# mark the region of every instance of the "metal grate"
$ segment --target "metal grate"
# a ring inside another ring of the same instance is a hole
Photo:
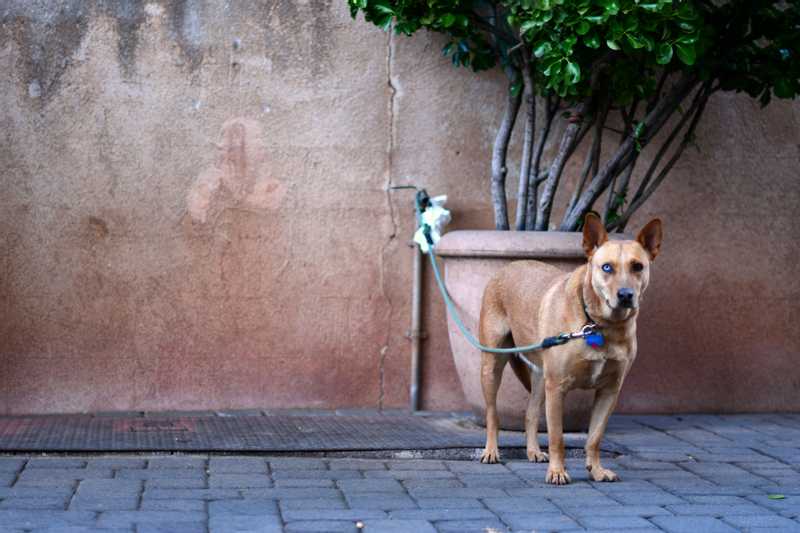
[[[0,451],[96,452],[107,451],[202,451],[235,452],[289,452],[399,450],[406,449],[421,450],[483,447],[485,435],[482,429],[452,417],[423,417],[411,415],[371,415],[341,415],[193,416],[138,417],[120,416],[56,416],[0,417]],[[503,433],[500,444],[505,447],[525,447],[525,441],[522,433]]]

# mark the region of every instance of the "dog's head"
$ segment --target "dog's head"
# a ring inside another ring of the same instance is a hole
[[[610,241],[604,225],[597,215],[591,213],[586,216],[583,231],[583,246],[587,256],[589,273],[593,290],[602,302],[604,318],[618,320],[627,318],[636,310],[649,283],[651,263],[659,253],[662,237],[662,225],[660,219],[654,219],[644,226],[635,240],[618,240]]]

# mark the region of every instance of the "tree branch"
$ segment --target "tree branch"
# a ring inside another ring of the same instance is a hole
[[[646,110],[648,112],[652,111],[655,106],[659,100],[664,86],[667,79],[669,75],[669,72],[666,67],[664,67],[658,82],[653,96],[648,103]]]
[[[643,176],[632,201],[638,200],[644,192],[651,180],[662,159],[666,154],[671,145],[678,135],[690,117],[692,117],[703,96],[705,86],[697,90],[689,110],[683,114],[678,123],[669,135],[662,145]]]
[[[537,211],[535,229],[542,231],[547,230],[553,201],[560,177],[567,159],[574,148],[573,144],[581,131],[587,106],[584,101],[576,106],[573,116],[578,117],[565,128],[558,151],[551,164],[547,179],[544,184],[544,188],[540,197]]]
[[[522,43],[512,34],[504,31],[499,27],[488,22],[478,15],[474,13],[470,18],[475,24],[495,37],[503,40],[510,46],[514,46]]]
[[[646,115],[642,122],[643,126],[642,135],[637,139],[632,135],[627,137],[614,154],[594,177],[560,228],[563,231],[573,231],[578,225],[584,213],[588,211],[600,195],[608,186],[611,180],[622,171],[633,159],[637,141],[642,148],[646,145],[661,128],[672,113],[691,90],[697,82],[695,74],[686,74],[673,87],[668,96],[660,100],[653,110]]]
[[[604,223],[608,224],[613,212],[615,212],[617,207],[616,203],[621,201],[624,202],[624,198],[629,182],[637,161],[639,153],[638,151],[622,173],[618,183],[616,175],[611,181],[608,191],[603,219]],[[620,137],[620,146],[624,141],[634,130],[634,125],[640,101],[638,97],[631,102],[629,110],[621,109],[621,113],[625,124],[622,137]]]
[[[613,229],[625,226],[633,214],[639,209],[658,187],[669,173],[688,145],[691,143],[694,136],[694,132],[705,109],[708,100],[713,91],[709,90],[707,82],[701,90],[702,95],[692,117],[691,122],[686,132],[680,145],[653,182],[651,186],[643,193],[636,200],[632,201],[627,211],[608,229]]]
[[[533,170],[530,175],[530,179],[528,187],[528,196],[526,204],[526,217],[525,230],[534,230],[536,219],[536,207],[538,199],[538,187],[543,180],[540,171],[540,163],[544,148],[560,103],[560,98],[547,95],[544,104],[546,117],[539,136],[533,158]]]
[[[515,222],[515,230],[524,230],[526,225],[526,211],[528,200],[533,148],[535,133],[536,102],[535,97],[533,77],[531,73],[531,66],[528,59],[529,52],[526,46],[522,51],[523,61],[523,69],[522,73],[525,89],[524,97],[526,110],[522,157],[521,158]]]
[[[491,192],[494,211],[495,227],[499,230],[505,230],[509,229],[505,183],[507,171],[506,163],[509,140],[517,117],[521,101],[521,94],[513,95],[511,89],[519,76],[518,72],[514,71],[509,78],[509,85],[507,102],[502,121],[498,129],[493,148],[492,161]]]
[[[587,152],[581,172],[579,183],[575,188],[565,211],[564,216],[565,219],[573,208],[579,197],[585,185],[590,173],[595,174],[599,165],[602,147],[602,138],[604,127],[610,108],[609,103],[610,99],[606,98],[602,107],[598,118],[595,125],[591,148]]]
[[[638,160],[639,155],[638,152],[622,173],[618,182],[615,178],[611,184],[606,202],[606,206],[603,220],[606,225],[610,224],[612,214],[620,207],[624,204],[625,199],[629,182]],[[618,203],[619,201],[619,205],[614,205]]]

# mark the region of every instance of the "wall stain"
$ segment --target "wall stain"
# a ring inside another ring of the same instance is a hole
[[[136,70],[135,60],[136,56],[136,49],[139,43],[139,30],[146,18],[144,0],[99,0],[99,7],[103,13],[115,20],[117,35],[117,57],[124,77],[130,78],[135,74]]]
[[[0,7],[0,44],[4,44],[9,38],[15,41],[20,51],[20,55],[17,60],[17,67],[21,74],[21,81],[25,84],[24,91],[31,98],[46,103],[59,88],[61,77],[70,65],[73,54],[80,45],[87,30],[89,14],[85,2],[78,0],[62,0],[52,3],[41,1],[7,0],[4,7]]]
[[[195,0],[173,0],[166,4],[173,37],[179,45],[182,55],[187,62],[190,71],[194,71],[202,64],[204,55],[202,44],[203,34],[202,19],[204,15],[201,1]]]
[[[236,207],[255,210],[278,209],[286,193],[286,187],[283,182],[270,177],[266,163],[266,153],[261,125],[257,120],[239,117],[226,121],[221,128],[216,159],[213,165],[201,172],[187,194],[187,211],[195,222],[204,223],[213,218],[226,208]]]
[[[170,36],[178,46],[182,62],[191,73],[202,67],[208,48],[205,44],[207,37],[206,18],[212,15],[201,0],[4,0],[0,2],[0,46],[10,39],[15,41],[20,52],[17,64],[24,93],[34,102],[44,105],[59,91],[62,77],[74,60],[74,56],[86,35],[91,17],[102,16],[113,19],[117,35],[117,57],[123,77],[130,78],[136,74],[136,53],[142,37],[140,33],[148,16],[165,16]],[[332,9],[333,0],[320,0],[305,3],[268,0],[255,4],[234,4],[233,10],[223,10],[221,16],[253,20],[264,27],[267,57],[282,69],[307,69],[314,79],[321,76],[329,69],[331,18],[324,14]]]
[[[261,17],[265,30],[265,42],[266,54],[279,71],[302,68],[310,70],[310,74],[315,78],[320,77],[329,69],[330,51],[334,48],[330,38],[334,34],[330,25],[333,17],[327,15],[332,5],[332,0],[317,0],[307,3],[273,0],[269,5],[264,7]]]
[[[158,11],[165,13],[169,21],[170,35],[178,45],[184,62],[192,72],[200,67],[203,61],[205,36],[203,22],[205,11],[200,0],[68,0],[2,0],[0,4],[0,46],[13,39],[20,53],[16,65],[25,94],[34,102],[44,105],[59,91],[63,75],[74,61],[74,56],[86,35],[90,19],[94,16],[105,16],[113,19],[117,34],[117,56],[123,76],[130,78],[136,73],[136,51],[140,41],[140,30],[146,19],[149,7],[156,6]]]
[[[109,231],[107,223],[102,219],[98,217],[93,216],[89,216],[87,219],[88,234],[97,239],[104,239],[109,236]]]

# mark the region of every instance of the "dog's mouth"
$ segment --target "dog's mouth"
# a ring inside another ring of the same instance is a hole
[[[619,302],[614,306],[610,300],[606,299],[605,302],[608,308],[614,313],[618,313],[635,310],[638,306],[633,302]]]

